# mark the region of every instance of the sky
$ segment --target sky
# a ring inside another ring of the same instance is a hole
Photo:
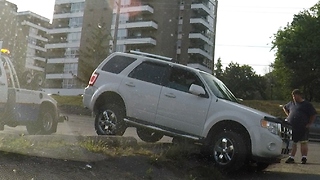
[[[216,36],[215,59],[215,63],[218,58],[221,58],[222,64],[224,69],[231,62],[241,65],[248,65],[252,67],[256,73],[262,75],[270,72],[269,65],[274,62],[274,57],[275,51],[271,51],[271,44],[274,35],[279,29],[284,27],[292,21],[294,14],[298,14],[299,12],[309,8],[316,4],[319,0],[219,0],[218,4],[218,8]],[[51,20],[52,18],[55,0],[7,0],[18,5],[18,11],[24,11],[28,10],[45,17]]]

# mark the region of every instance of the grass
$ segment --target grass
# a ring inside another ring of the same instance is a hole
[[[51,97],[53,97],[58,103],[58,105],[65,105],[78,106],[82,106],[82,96],[63,96],[55,95],[51,95]]]
[[[289,102],[287,101],[277,101],[259,100],[246,100],[241,103],[243,104],[250,107],[267,113],[277,117],[285,117],[286,115],[284,113],[281,105],[284,105]],[[317,111],[318,112],[320,112],[320,103],[314,102],[312,102],[312,103]]]

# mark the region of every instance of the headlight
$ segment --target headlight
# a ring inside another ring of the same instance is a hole
[[[262,127],[267,129],[272,133],[276,135],[279,135],[279,130],[278,125],[280,124],[264,120],[263,118],[261,121],[261,125]]]

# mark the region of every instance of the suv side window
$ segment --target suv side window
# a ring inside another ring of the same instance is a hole
[[[163,78],[166,73],[168,66],[165,64],[163,64],[151,62],[146,61],[137,66],[136,68],[132,70],[128,76],[129,77],[140,80],[148,82],[159,85],[162,85],[163,83]]]
[[[136,60],[136,59],[131,57],[121,56],[118,55],[111,58],[102,68],[103,71],[105,71],[113,73],[118,74],[122,71],[128,66]]]
[[[204,87],[203,83],[200,80],[195,74],[191,72],[184,69],[180,68],[173,67],[170,75],[169,80],[167,84],[167,87],[175,89],[181,91],[185,92],[189,92],[189,89],[192,84],[194,84]]]

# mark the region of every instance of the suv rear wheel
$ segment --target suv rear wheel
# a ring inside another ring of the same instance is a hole
[[[122,136],[125,132],[126,128],[124,120],[124,110],[116,104],[108,104],[101,107],[96,115],[95,120],[95,129],[97,134],[100,135],[118,135]]]
[[[137,128],[137,134],[139,138],[145,142],[153,143],[159,141],[164,135],[160,133],[149,129],[143,128]]]

